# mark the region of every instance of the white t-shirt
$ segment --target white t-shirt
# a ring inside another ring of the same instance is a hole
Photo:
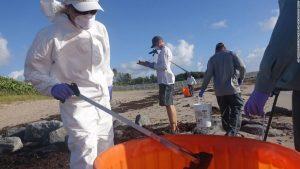
[[[190,77],[188,77],[187,80],[187,84],[190,85],[196,85],[197,83],[194,77],[192,76]]]
[[[171,50],[166,46],[164,46],[158,55],[157,63],[154,64],[154,67],[157,72],[157,78],[158,84],[165,84],[169,85],[170,84],[174,84],[175,82],[175,77],[171,69],[171,61],[173,57]]]

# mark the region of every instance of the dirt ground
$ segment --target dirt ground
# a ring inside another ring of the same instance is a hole
[[[139,114],[148,116],[150,119],[152,124],[159,124],[168,123],[167,114],[165,108],[158,106],[157,91],[153,90],[147,91],[128,91],[114,92],[112,103],[113,110],[132,120]],[[43,101],[18,102],[7,105],[0,105],[0,130],[6,127],[19,125],[59,115],[58,102],[54,100],[41,100]],[[68,161],[69,155],[68,150],[63,149],[46,156],[41,156],[37,153],[20,152],[12,154],[9,156],[0,160],[0,168],[5,164],[11,168],[52,168],[68,168]],[[193,123],[195,122],[193,107],[193,104],[198,103],[198,97],[192,97],[186,98],[180,94],[176,94],[174,101],[178,114],[178,119],[182,124]],[[291,92],[282,92],[278,101],[279,110],[283,110],[275,116],[273,122],[282,124],[283,123],[292,124],[291,113]],[[271,137],[267,140],[293,149],[293,142],[292,131],[287,131],[285,136],[275,137]],[[208,89],[208,92],[205,93],[205,101],[212,103],[214,110],[218,110],[217,102],[212,89]],[[247,100],[253,89],[253,85],[244,85],[242,88],[242,96],[244,100]],[[266,112],[270,111],[272,105],[273,99],[270,99],[265,108]],[[242,132],[241,133],[243,136],[251,138],[258,138],[257,136]],[[224,135],[225,133],[221,130],[215,133],[217,135]],[[60,162],[54,162],[58,160]],[[116,142],[121,142],[120,140]]]

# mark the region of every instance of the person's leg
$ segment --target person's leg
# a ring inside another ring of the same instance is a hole
[[[188,85],[189,91],[192,96],[193,96],[193,92],[195,92],[193,90],[193,86],[192,85]]]
[[[225,131],[228,132],[230,128],[229,123],[229,116],[230,108],[227,104],[226,101],[226,97],[224,96],[217,96],[217,101],[221,112],[221,116],[222,126]]]
[[[68,141],[68,146],[71,153],[70,158],[70,169],[93,169],[93,163],[97,155],[98,138],[97,134],[98,122],[99,117],[96,110],[94,106],[92,106],[85,102],[81,102],[73,104],[68,101],[61,105],[61,114],[64,126],[66,128],[68,136],[69,136]]]
[[[294,137],[294,141],[295,149],[300,152],[300,103],[300,91],[294,91],[293,93],[292,100],[292,105],[293,117],[293,121]]]
[[[177,129],[177,114],[176,109],[174,105],[169,105],[171,106],[166,106],[168,116],[170,124],[171,129],[174,133]]]
[[[165,106],[167,111],[168,116],[170,124],[170,128],[172,132],[175,132],[177,129],[177,114],[176,109],[173,103],[174,85],[166,85],[164,84],[162,88],[161,86],[161,92],[160,92],[162,96],[160,99],[161,101],[161,106]]]
[[[234,94],[236,95],[232,95],[228,96],[228,100],[230,105],[230,110],[231,108],[229,119],[230,117],[229,125],[230,123],[230,130],[232,131],[233,135],[236,135],[239,131],[241,126],[241,122],[240,117],[241,119],[241,113],[243,106],[244,103],[242,99],[240,94]]]
[[[162,84],[159,84],[159,105],[161,106],[165,106],[165,95],[166,85]]]
[[[108,149],[114,145],[114,141],[113,124],[113,117],[105,112],[104,112],[101,110],[97,109],[100,118],[98,121],[98,130],[97,132],[98,136],[98,140],[97,155]],[[100,104],[108,108],[109,109],[111,109],[110,103],[108,98],[103,98],[100,102]]]

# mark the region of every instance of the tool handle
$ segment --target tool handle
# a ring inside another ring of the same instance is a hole
[[[267,141],[267,139],[268,135],[272,120],[274,113],[278,98],[280,91],[275,91],[274,90],[273,95],[275,95],[274,101],[272,107],[270,115],[266,129],[265,134],[263,140],[263,141]]]
[[[74,94],[80,98],[85,101],[107,113],[111,115],[122,122],[132,127],[142,133],[159,142],[174,152],[178,154],[183,154],[184,156],[197,163],[199,162],[199,159],[193,155],[193,153],[186,149],[182,147],[181,147],[174,143],[164,138],[159,136],[152,132],[138,125],[124,117],[118,114],[96,102],[92,100],[81,94],[80,93],[80,92],[77,85],[74,83],[73,82],[70,86],[71,89],[73,90]]]
[[[73,92],[75,96],[79,96],[80,94],[79,88],[78,87],[76,83],[72,83],[69,85],[68,83],[68,85],[71,89]]]

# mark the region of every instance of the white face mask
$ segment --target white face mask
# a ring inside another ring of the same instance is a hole
[[[89,15],[80,15],[76,17],[74,21],[77,26],[82,29],[86,30],[90,28],[91,28],[91,27],[95,21],[95,15],[87,14]]]

